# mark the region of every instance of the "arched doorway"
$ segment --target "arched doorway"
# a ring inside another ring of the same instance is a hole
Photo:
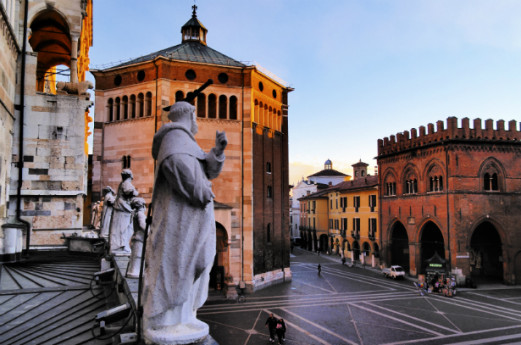
[[[426,266],[426,260],[430,259],[436,252],[441,258],[445,259],[444,240],[443,236],[440,230],[436,224],[430,221],[423,226],[421,234],[421,272],[424,273]]]
[[[408,272],[410,268],[409,259],[409,244],[407,232],[405,228],[401,222],[397,222],[392,226],[391,237],[391,265],[398,265],[403,266],[404,270]]]
[[[503,280],[503,268],[502,245],[500,236],[493,224],[489,222],[484,222],[475,229],[472,235],[470,244],[471,252],[470,264],[472,269],[471,274],[473,278],[484,279]]]
[[[352,245],[353,251],[353,259],[355,260],[359,260],[360,252],[360,247],[358,242],[356,241],[354,241]]]
[[[374,248],[373,253],[374,251],[374,256],[375,258],[379,258],[379,247],[377,243],[374,243]]]
[[[222,290],[224,287],[224,282],[226,273],[226,269],[229,265],[228,250],[228,238],[226,230],[220,223],[216,222],[216,255],[214,260],[214,264],[210,273],[210,277],[209,288],[217,290]]]
[[[324,253],[328,251],[328,236],[325,234],[321,234],[319,240],[320,238],[320,245],[319,250]]]

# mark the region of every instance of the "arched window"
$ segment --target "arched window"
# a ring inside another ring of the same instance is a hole
[[[139,117],[143,117],[144,115],[144,97],[143,93],[139,93],[138,96],[137,106],[138,110],[138,115]]]
[[[116,115],[116,121],[119,121],[120,119],[120,113],[121,109],[120,108],[121,102],[119,97],[117,97],[115,101]]]
[[[131,167],[131,156],[129,155],[125,155],[123,156],[122,157],[122,169],[130,169]]]
[[[229,108],[229,119],[232,120],[236,120],[237,118],[237,97],[233,96],[230,97]]]
[[[109,98],[108,101],[107,105],[108,121],[110,122],[114,121],[114,112],[113,105],[114,107],[114,102],[112,98]]]
[[[440,192],[444,190],[444,178],[442,172],[442,170],[438,165],[434,164],[428,169],[427,178],[428,183],[427,190],[429,192]]]
[[[210,94],[208,97],[208,109],[209,107],[208,114],[208,118],[212,118],[215,119],[217,114],[217,112],[216,105],[217,107],[216,100],[216,95],[214,94]]]
[[[56,93],[56,88],[57,66],[62,67],[72,67],[70,71],[77,71],[77,51],[73,51],[72,47],[74,46],[71,40],[71,34],[67,22],[58,11],[54,10],[51,5],[47,9],[42,11],[35,17],[30,26],[31,34],[28,41],[36,55],[36,60],[34,65],[36,66],[36,91]],[[77,82],[78,75],[70,72],[70,77],[68,81],[73,82]],[[2,1],[4,9],[9,8],[9,2]]]
[[[391,174],[390,174],[385,178],[384,187],[384,195],[387,196],[392,196],[396,195],[396,182],[395,177]]]
[[[219,119],[226,119],[227,117],[227,98],[225,95],[221,95],[219,98]]]
[[[206,117],[206,98],[205,94],[202,94],[202,93],[197,96],[197,117],[204,118]]]
[[[151,116],[152,114],[152,93],[147,91],[145,101],[146,105],[145,106],[146,112],[146,116]]]
[[[273,197],[273,193],[272,186],[267,186],[267,198],[271,198]]]
[[[503,167],[501,163],[495,157],[490,157],[482,163],[479,174],[481,182],[481,188],[485,191],[505,191],[505,175]]]
[[[253,117],[252,122],[257,123],[259,123],[259,103],[257,99],[256,98],[254,102],[254,106]]]
[[[128,98],[127,96],[123,96],[122,101],[123,114],[123,118],[124,120],[128,119]]]
[[[268,243],[272,242],[271,241],[271,223],[268,223],[267,228],[266,238]]]
[[[417,179],[415,178],[410,178],[405,181],[404,190],[404,194],[415,194],[418,192],[417,187]]]
[[[136,97],[135,95],[131,95],[130,98],[130,116],[132,119],[136,118]]]
[[[498,177],[497,173],[493,173],[491,174],[487,172],[488,173],[485,173],[483,178],[484,186],[484,190],[487,191],[494,191],[498,190]]]
[[[182,101],[185,97],[184,98],[184,93],[181,91],[177,91],[175,95],[175,102],[177,102]]]

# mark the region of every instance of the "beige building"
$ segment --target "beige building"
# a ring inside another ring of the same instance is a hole
[[[0,86],[2,133],[0,172],[0,220],[3,224],[0,248],[0,252],[8,261],[18,254],[22,246],[57,245],[62,243],[61,236],[83,230],[83,207],[87,184],[86,126],[89,120],[88,109],[92,103],[87,92],[88,83],[82,82],[88,66],[88,51],[92,41],[92,0],[78,1],[17,1],[5,0],[0,2],[2,31],[0,42],[2,49],[0,60],[2,82]],[[57,75],[64,75],[64,80],[58,83]]]
[[[216,289],[225,289],[230,295],[235,293],[234,287],[243,282],[251,290],[290,278],[289,261],[289,226],[288,139],[287,123],[288,94],[292,89],[257,66],[245,65],[209,47],[206,40],[208,31],[197,18],[195,5],[192,16],[181,29],[181,43],[110,68],[92,71],[96,79],[96,119],[94,129],[92,200],[99,200],[101,191],[106,185],[116,187],[121,180],[120,173],[123,168],[130,168],[134,176],[133,183],[143,198],[150,202],[153,186],[155,163],[151,156],[152,138],[161,125],[168,121],[164,107],[183,99],[210,79],[214,82],[194,100],[199,128],[196,140],[206,152],[214,146],[216,130],[226,131],[229,142],[225,152],[226,160],[222,173],[213,183],[213,190],[216,196],[217,258],[211,276],[211,286]]]

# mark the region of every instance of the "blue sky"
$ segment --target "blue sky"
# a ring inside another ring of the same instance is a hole
[[[289,95],[289,137],[290,183],[296,183],[300,177],[309,175],[321,169],[326,159],[332,159],[335,169],[351,175],[351,165],[361,160],[376,166],[377,140],[400,132],[445,119],[450,116],[500,120],[521,120],[521,1],[439,0],[269,0],[196,0],[198,18],[208,30],[207,42],[209,46],[239,61],[259,64],[287,82],[295,91]],[[137,57],[181,43],[180,27],[191,17],[192,0],[156,0],[147,2],[132,0],[94,0],[94,39],[90,54],[92,70],[118,61]]]

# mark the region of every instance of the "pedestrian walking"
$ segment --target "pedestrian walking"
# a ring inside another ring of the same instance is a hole
[[[277,321],[276,332],[279,344],[283,344],[284,340],[285,342],[285,338],[286,326],[284,321],[282,318]]]
[[[269,330],[270,338],[269,342],[274,343],[275,341],[275,334],[278,321],[273,315],[273,313],[270,313],[270,315],[268,318],[265,323],[265,326],[267,326]]]
[[[320,277],[321,273],[321,266],[319,263],[317,269],[318,267],[318,274]]]

